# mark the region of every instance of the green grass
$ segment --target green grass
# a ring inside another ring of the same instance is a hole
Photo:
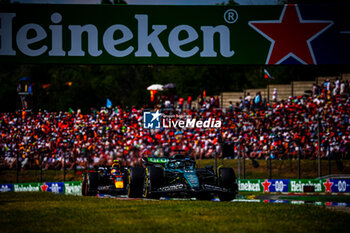
[[[321,202],[337,202],[350,203],[350,195],[283,195],[274,193],[254,192],[239,192],[239,193],[236,197],[236,198],[243,199],[255,199],[256,197],[263,196],[273,196],[280,195],[279,199],[284,200],[300,200],[304,201]]]
[[[350,196],[346,195],[342,196],[337,196],[325,195],[323,196],[284,196],[280,199],[289,200],[301,200],[306,201],[323,202],[337,202],[350,203]]]
[[[298,178],[297,160],[272,160],[272,179],[289,179]],[[258,168],[253,168],[251,160],[246,160],[246,179],[264,179],[268,178],[267,160],[256,160],[260,163]],[[318,171],[317,160],[301,160],[301,178],[318,178]],[[20,183],[35,182],[40,182],[40,170],[26,170],[20,171],[19,180]],[[63,171],[57,170],[47,170],[43,172],[43,182],[56,182],[63,181]],[[0,184],[9,183],[16,183],[16,170],[0,170]],[[350,174],[350,160],[343,160],[344,170],[338,170],[334,160],[331,165],[331,174]],[[231,159],[223,160],[219,159],[218,162],[218,166],[221,165],[229,167],[233,167],[238,177],[238,160]],[[82,179],[81,173],[74,173],[74,171],[67,171],[66,177],[66,181],[77,181]],[[204,167],[210,165],[214,165],[214,159],[209,159],[207,160],[197,160],[197,165],[200,167]],[[322,175],[328,175],[328,161],[322,161]],[[241,170],[241,178],[243,178],[243,173]]]
[[[270,232],[347,232],[350,227],[350,214],[330,210],[323,207],[306,205],[251,203],[223,202],[193,201],[163,201],[100,199],[93,197],[79,197],[58,195],[47,193],[0,193],[0,229],[1,233],[12,232],[125,232],[190,232]]]

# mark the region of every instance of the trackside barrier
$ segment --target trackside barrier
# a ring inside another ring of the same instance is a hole
[[[239,192],[247,191],[248,192],[280,192],[299,193],[308,192],[304,189],[312,187],[313,192],[328,193],[350,193],[350,179],[238,179]],[[0,192],[51,192],[60,194],[81,196],[81,181],[72,181],[70,182],[55,182],[33,183],[5,184],[0,184]]]
[[[7,184],[1,184],[0,187],[0,192],[51,192],[59,194],[71,195],[75,195],[77,196],[81,195],[81,181],[72,181],[70,182],[53,182],[33,183],[29,183]]]
[[[333,193],[350,193],[350,179],[240,179],[238,181],[239,191],[258,192],[281,192],[298,193],[309,192],[305,190],[312,190],[312,192]]]

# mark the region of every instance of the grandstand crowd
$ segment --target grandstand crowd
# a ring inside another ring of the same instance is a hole
[[[83,168],[89,165],[98,165],[111,164],[114,159],[118,159],[127,165],[133,166],[140,162],[141,157],[157,157],[170,156],[178,150],[183,150],[197,159],[210,158],[214,156],[237,158],[239,153],[241,157],[256,159],[266,159],[270,157],[274,159],[297,158],[316,159],[320,150],[321,158],[350,158],[350,126],[349,122],[350,110],[350,94],[349,82],[330,82],[326,80],[319,86],[315,85],[312,94],[292,97],[282,101],[269,103],[263,100],[258,92],[255,97],[241,99],[241,102],[231,106],[227,109],[219,109],[216,102],[202,100],[200,109],[177,108],[164,110],[162,105],[158,106],[163,113],[174,115],[176,119],[186,117],[204,120],[211,118],[222,121],[222,128],[163,128],[159,130],[143,129],[143,109],[104,108],[85,115],[79,111],[74,112],[53,112],[41,111],[37,113],[22,111],[10,113],[1,113],[0,122],[0,168],[5,169],[15,168],[18,162],[23,169],[30,169],[42,167],[46,169],[61,169],[64,161],[67,169]],[[318,144],[320,138],[320,149]]]

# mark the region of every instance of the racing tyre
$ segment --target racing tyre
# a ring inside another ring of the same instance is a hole
[[[151,192],[158,189],[163,184],[164,178],[164,172],[162,168],[158,167],[148,167],[147,170],[147,178],[149,178],[145,180],[145,184],[144,197],[151,198],[158,198],[160,197],[156,194]]]
[[[236,195],[237,191],[237,187],[235,174],[233,169],[231,168],[221,168],[219,171],[219,186],[223,188],[225,188],[229,190],[229,192],[223,193],[219,193],[218,195],[220,200],[223,201],[230,201],[234,199]]]
[[[133,198],[141,198],[143,195],[144,191],[145,173],[145,169],[142,167],[134,167],[129,170],[129,178],[128,193],[128,197]]]
[[[85,190],[86,196],[95,196],[97,195],[98,179],[98,173],[94,172],[92,172],[85,175],[87,176],[86,187],[86,192]]]

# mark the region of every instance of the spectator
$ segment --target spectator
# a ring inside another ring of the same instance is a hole
[[[239,109],[241,112],[244,108],[244,102],[242,97],[240,97],[239,100]]]
[[[256,108],[260,108],[262,105],[262,98],[260,92],[257,92],[255,97],[254,100],[254,107]]]
[[[183,111],[183,108],[184,100],[181,96],[178,101],[179,107],[180,110]]]
[[[229,112],[232,113],[234,108],[232,101],[229,101]]]
[[[251,97],[249,92],[248,92],[246,97],[245,98],[245,106],[248,108],[246,109],[250,109],[252,97]]]
[[[191,109],[192,101],[192,97],[190,96],[188,96],[187,101],[187,109],[190,110]]]
[[[277,88],[274,88],[273,92],[272,99],[273,102],[277,102]]]
[[[156,156],[169,156],[175,153],[175,149],[183,149],[196,158],[209,158],[216,154],[220,156],[224,156],[220,141],[234,146],[234,155],[237,155],[239,142],[240,150],[245,158],[267,159],[271,151],[276,158],[282,158],[288,155],[293,158],[299,154],[304,158],[316,159],[318,147],[317,140],[318,121],[317,114],[320,113],[320,135],[322,140],[321,151],[323,157],[338,155],[342,158],[349,158],[350,144],[350,100],[347,87],[342,89],[342,82],[340,86],[340,95],[332,96],[327,102],[321,97],[292,97],[285,101],[272,103],[268,108],[248,109],[242,112],[240,108],[232,108],[226,113],[216,108],[206,108],[198,111],[192,110],[185,112],[174,110],[167,110],[169,115],[177,116],[173,120],[186,117],[191,119],[204,120],[212,118],[222,121],[222,127],[210,129],[190,128],[185,129],[175,128],[166,128],[159,130],[143,130],[142,120],[143,110],[133,107],[129,110],[120,108],[110,109],[105,108],[86,114],[79,112],[54,112],[40,111],[36,113],[18,111],[13,113],[0,113],[0,167],[14,169],[18,161],[24,169],[36,168],[40,165],[40,156],[44,169],[61,169],[64,161],[67,168],[83,168],[89,165],[100,165],[111,164],[114,159],[119,158],[123,164],[134,165],[139,163],[141,157]]]
[[[340,81],[338,77],[334,83],[333,96],[338,95],[340,91]]]

